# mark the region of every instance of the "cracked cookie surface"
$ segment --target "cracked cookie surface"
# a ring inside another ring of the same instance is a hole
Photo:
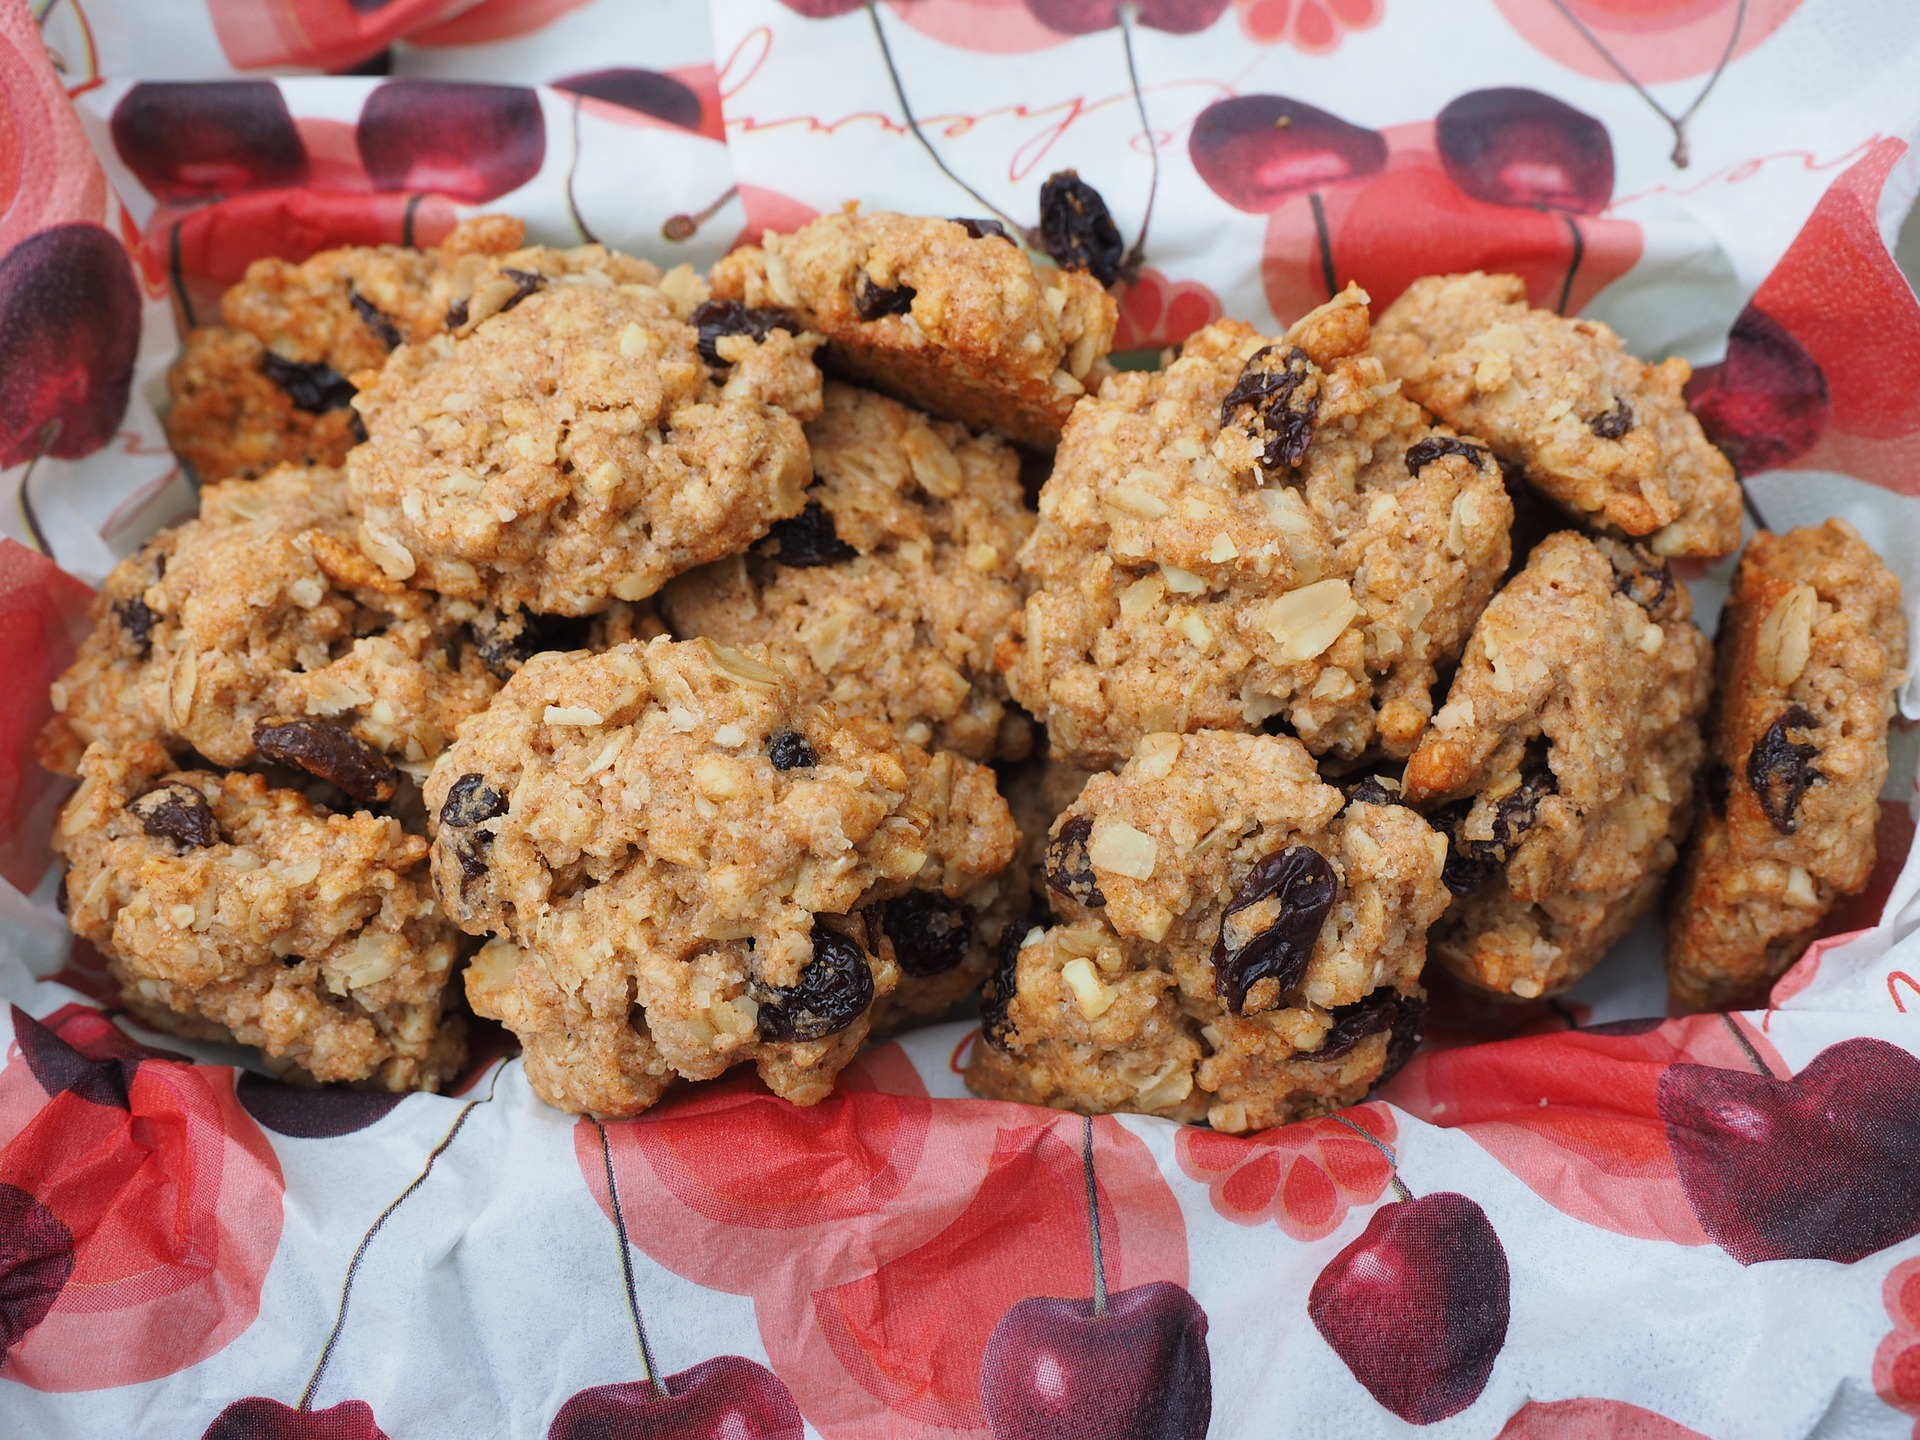
[[[1539,544],[1520,573],[1493,599],[1476,625],[1442,709],[1405,769],[1404,794],[1450,836],[1447,883],[1455,897],[1431,941],[1434,957],[1470,985],[1531,999],[1560,991],[1578,980],[1654,903],[1689,822],[1711,680],[1711,645],[1691,621],[1691,599],[1663,562],[1640,547],[1560,531]]]
[[[1041,522],[1019,556],[1030,585],[1021,648],[1007,675],[1013,696],[1047,726],[1055,755],[1095,769],[1118,764],[1145,733],[1288,725],[1313,752],[1351,760],[1374,746],[1393,756],[1409,753],[1427,722],[1436,667],[1454,657],[1506,566],[1512,509],[1493,458],[1479,445],[1433,428],[1369,355],[1365,296],[1352,289],[1273,341],[1234,321],[1199,330],[1164,371],[1116,374],[1075,411],[1040,499]]]
[[[1099,386],[1117,318],[1116,302],[1090,275],[1036,265],[1021,247],[995,230],[986,233],[957,221],[880,212],[825,215],[789,235],[766,235],[762,246],[738,248],[713,267],[713,295],[753,308],[784,312],[829,341],[822,360],[843,376],[935,414],[1042,449],[1053,447],[1077,398]]]
[[[1705,803],[1694,828],[1669,905],[1667,965],[1675,1000],[1693,1009],[1763,1002],[1765,989],[1799,954],[1837,898],[1864,888],[1874,865],[1879,793],[1888,772],[1887,732],[1908,652],[1899,581],[1849,524],[1838,519],[1780,534],[1758,532],[1742,557],[1722,621]]]
[[[1740,492],[1731,464],[1708,440],[1681,393],[1692,371],[1681,358],[1650,366],[1627,354],[1618,336],[1602,323],[1529,307],[1523,282],[1514,276],[1473,273],[1419,279],[1382,314],[1378,327],[1377,352],[1411,397],[1444,421],[1483,437],[1502,459],[1522,465],[1528,480],[1578,519],[1624,536],[1645,538],[1663,556],[1719,556],[1738,548],[1742,521]]]
[[[1025,718],[1010,710],[996,658],[1009,651],[1024,599],[1014,556],[1034,524],[1022,501],[1017,455],[1003,441],[931,419],[877,394],[830,382],[822,415],[806,426],[815,477],[801,518],[780,522],[753,550],[679,577],[659,597],[663,616],[679,636],[705,635],[729,645],[764,644],[788,666],[810,699],[832,701],[840,714],[878,719],[910,741],[979,759],[1020,758],[1032,744]]]
[[[1045,865],[1056,923],[1031,927],[988,984],[983,1035],[968,1061],[968,1083],[987,1096],[1082,1110],[1149,1112],[1238,1134],[1351,1104],[1411,1049],[1417,1028],[1427,927],[1445,908],[1443,839],[1408,807],[1349,802],[1318,777],[1309,753],[1292,738],[1203,732],[1148,735],[1117,774],[1096,774],[1052,827]]]
[[[650,596],[675,574],[743,549],[777,520],[799,513],[810,469],[801,423],[819,410],[819,379],[810,357],[816,340],[781,329],[736,344],[718,369],[711,368],[681,310],[698,296],[589,269],[526,273],[539,283],[483,283],[460,329],[399,350],[354,402],[370,437],[348,457],[348,484],[363,550],[388,574],[453,596],[542,613],[585,614]],[[501,302],[490,312],[477,304],[484,294]]]
[[[1011,820],[983,768],[902,747],[877,725],[841,721],[812,703],[758,651],[660,639],[592,655],[535,655],[443,757],[426,790],[435,823],[434,874],[451,916],[472,934],[494,933],[466,976],[475,1011],[501,1020],[520,1037],[534,1090],[560,1108],[610,1115],[634,1114],[652,1104],[676,1075],[698,1080],[750,1061],[774,1091],[801,1104],[821,1100],[868,1032],[873,1001],[895,990],[900,967],[876,906],[917,886],[957,897],[1004,865],[1014,847]]]
[[[297,264],[271,257],[255,261],[222,298],[221,323],[192,329],[168,378],[172,404],[164,420],[169,442],[204,482],[257,476],[281,464],[338,466],[359,436],[350,402],[356,373],[378,369],[399,344],[425,340],[444,326],[447,307],[491,257],[517,250],[524,234],[522,222],[502,216],[480,216],[462,223],[437,248],[422,250],[398,246],[346,247],[322,251]]]
[[[81,782],[56,825],[54,844],[71,866],[65,882],[69,925],[102,952],[132,1011],[159,1029],[259,1046],[273,1069],[310,1081],[362,1083],[391,1090],[433,1089],[453,1075],[464,1058],[463,1024],[448,1012],[448,983],[463,944],[438,907],[427,870],[428,843],[385,814],[331,812],[257,774],[174,769],[169,753],[152,741],[93,745],[80,761]]]

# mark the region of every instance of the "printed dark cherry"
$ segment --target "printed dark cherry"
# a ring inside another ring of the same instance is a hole
[[[1063,269],[1088,272],[1104,286],[1112,285],[1121,275],[1125,245],[1103,197],[1072,170],[1063,170],[1049,177],[1041,188],[1039,237],[1044,250]]]
[[[718,353],[717,342],[723,336],[738,335],[748,337],[756,342],[763,341],[777,328],[791,328],[791,323],[779,312],[749,307],[735,300],[710,300],[695,308],[688,320],[698,331],[698,350],[710,366],[722,368],[730,364]]]
[[[356,125],[356,142],[363,165],[376,190],[440,192],[457,201],[475,204],[496,198],[532,180],[541,168],[547,146],[540,102],[533,89],[516,86],[403,78],[384,82],[369,94]]]
[[[1091,817],[1080,815],[1069,818],[1049,841],[1045,859],[1046,882],[1050,888],[1088,908],[1103,908],[1107,902],[1094,874],[1088,850],[1088,842],[1093,824]]]
[[[800,732],[790,729],[782,729],[774,734],[769,741],[767,752],[770,760],[777,770],[785,771],[797,768],[810,768],[817,764],[817,758],[810,744]]]
[[[1277,346],[1265,346],[1251,357],[1222,403],[1221,426],[1244,424],[1256,440],[1262,441],[1262,464],[1268,471],[1298,465],[1310,446],[1321,393],[1321,376],[1306,352],[1296,347],[1283,351]]]
[[[1254,866],[1228,903],[1212,954],[1216,991],[1232,1013],[1243,1014],[1251,991],[1258,984],[1272,979],[1276,996],[1291,991],[1303,981],[1317,940],[1338,895],[1338,880],[1329,861],[1308,846],[1292,846],[1263,858]]]
[[[1409,474],[1417,476],[1424,467],[1447,455],[1461,456],[1471,461],[1477,470],[1485,470],[1490,457],[1485,447],[1452,437],[1430,436],[1409,447],[1405,455],[1405,464]]]
[[[268,79],[223,81],[145,82],[135,85],[117,102],[109,126],[116,151],[142,184],[160,201],[181,204],[256,190],[298,187],[309,181],[308,155],[279,86]]]
[[[1064,35],[1085,35],[1116,27],[1121,23],[1122,0],[1026,0],[1027,9],[1047,28]],[[1229,0],[1140,0],[1133,5],[1136,24],[1174,34],[1199,33],[1213,24],[1228,8]]]
[[[852,939],[817,922],[812,933],[813,955],[794,987],[773,987],[754,982],[749,991],[759,1006],[757,1025],[760,1039],[772,1042],[803,1042],[821,1039],[850,1027],[870,1006],[874,997],[874,983],[867,956]]]
[[[1825,373],[1804,345],[1771,316],[1749,304],[1732,325],[1725,361],[1697,369],[1686,387],[1686,400],[1714,444],[1723,451],[1742,478],[1778,468],[1806,453],[1822,437],[1831,419],[1832,399]]]
[[[972,937],[973,915],[969,906],[934,891],[914,890],[888,901],[881,908],[881,927],[894,946],[896,961],[905,973],[916,978],[927,978],[951,971],[964,960]]]
[[[1587,215],[1598,215],[1611,201],[1614,182],[1614,158],[1605,124],[1549,95],[1525,88],[1497,88],[1471,92],[1448,103],[1435,120],[1435,140],[1445,172],[1466,195],[1497,205],[1560,210]]]
[[[269,350],[262,359],[262,371],[266,377],[288,394],[296,408],[311,413],[320,414],[347,407],[357,392],[352,384],[325,363],[291,361]]]
[[[72,1272],[74,1264],[73,1236],[65,1224],[29,1192],[12,1184],[0,1183],[0,1356],[6,1353],[47,1316]]]
[[[863,271],[856,278],[851,295],[851,301],[857,317],[864,322],[871,322],[890,315],[904,315],[910,313],[912,302],[917,293],[913,287],[902,285],[884,288],[878,285]]]
[[[1609,440],[1619,440],[1635,426],[1634,412],[1627,401],[1616,398],[1614,406],[1602,415],[1597,416],[1589,422],[1589,428],[1596,437]]]
[[[1749,785],[1768,820],[1780,834],[1792,835],[1798,830],[1798,807],[1811,785],[1824,777],[1810,764],[1820,753],[1815,744],[1794,741],[1788,732],[1816,728],[1818,721],[1803,706],[1793,705],[1776,718],[1750,750],[1746,770]]]
[[[1189,140],[1189,153],[1197,173],[1212,190],[1236,208],[1249,213],[1271,213],[1294,197],[1380,172],[1386,166],[1388,147],[1383,135],[1286,96],[1257,94],[1238,96],[1210,104],[1196,119]]]
[[[646,69],[621,67],[604,69],[568,76],[551,82],[552,88],[617,105],[689,131],[698,131],[703,120],[700,98],[691,87],[671,75]]]
[[[220,832],[211,808],[200,792],[183,783],[175,782],[160,787],[130,801],[126,808],[141,821],[144,832],[150,836],[169,839],[193,848],[206,848],[220,842]]]
[[[831,565],[855,558],[860,553],[839,538],[831,513],[818,501],[808,500],[799,515],[778,521],[770,526],[764,552],[781,565],[797,568]]]
[[[388,758],[337,724],[309,719],[267,719],[257,723],[254,734],[255,748],[264,759],[295,766],[333,784],[362,804],[383,803],[393,797],[397,787],[396,770]]]

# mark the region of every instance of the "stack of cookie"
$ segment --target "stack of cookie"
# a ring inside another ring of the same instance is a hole
[[[46,764],[82,779],[59,824],[70,923],[104,953],[133,1011],[164,1029],[242,1040],[295,1079],[433,1088],[462,1063],[461,1002],[517,1034],[535,1091],[559,1107],[617,1117],[749,1061],[779,1095],[816,1102],[866,1038],[981,1002],[968,1080],[981,1094],[1091,1111],[1136,1110],[1243,1132],[1352,1103],[1417,1044],[1427,954],[1479,989],[1531,999],[1572,985],[1655,902],[1701,814],[1673,911],[1675,992],[1721,1004],[1766,984],[1836,896],[1865,883],[1893,683],[1905,661],[1896,585],[1845,525],[1755,542],[1735,591],[1719,673],[1668,560],[1730,553],[1741,538],[1738,484],[1683,404],[1684,363],[1643,366],[1602,326],[1530,309],[1518,281],[1475,274],[1420,281],[1375,322],[1353,288],[1274,338],[1218,321],[1147,372],[1110,367],[1116,306],[1077,245],[1045,264],[996,223],[845,212],[728,255],[707,279],[602,250],[526,248],[514,221],[470,220],[436,250],[354,249],[254,266],[175,367],[170,434],[207,484],[198,519],[157,537],[110,576],[41,747]]]

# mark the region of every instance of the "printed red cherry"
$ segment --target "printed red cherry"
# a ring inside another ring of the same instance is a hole
[[[50,227],[26,238],[0,258],[0,469],[22,464],[42,454],[70,460],[91,453],[110,441],[125,411],[141,325],[141,300],[128,255],[118,239],[99,225],[77,222]]]
[[[1435,142],[1447,174],[1463,192],[1478,199],[1505,206],[1556,209],[1590,216],[1602,212],[1612,199],[1615,160],[1605,124],[1551,96],[1530,89],[1505,87],[1470,92],[1448,103],[1436,118]]]
[[[1026,0],[1027,9],[1047,28],[1064,35],[1087,35],[1119,25],[1121,9],[1129,0]],[[1231,0],[1136,0],[1137,23],[1169,33],[1190,34],[1206,30],[1225,13]]]
[[[1202,1440],[1211,1416],[1211,1373],[1206,1314],[1183,1287],[1161,1280],[1114,1293],[1100,1307],[1094,1298],[1029,1297],[1010,1308],[989,1337],[982,1359],[980,1396],[994,1440]]]
[[[724,1354],[665,1378],[660,1389],[643,1380],[591,1387],[574,1395],[560,1408],[548,1430],[549,1440],[801,1440],[805,1428],[801,1415],[787,1388],[771,1370],[745,1357]]]
[[[437,192],[466,203],[481,203],[521,187],[538,173],[545,155],[545,128],[536,92],[517,86],[402,79],[385,82],[367,98],[356,127],[356,141],[363,164],[376,189]]]
[[[0,1184],[0,1359],[49,1313],[74,1268],[74,1243],[68,1227],[26,1190],[10,1184]]]
[[[320,1411],[300,1410],[264,1397],[251,1397],[234,1402],[221,1411],[203,1435],[202,1440],[389,1440],[376,1423],[372,1410],[364,1401],[349,1400]]]
[[[1672,1065],[1660,1079],[1658,1106],[1685,1194],[1707,1235],[1741,1265],[1791,1258],[1853,1262],[1920,1233],[1920,1069],[1920,1058],[1877,1038],[1857,1038],[1829,1046],[1790,1080],[1685,1063]]]
[[[786,7],[805,18],[814,19],[828,19],[862,9],[866,0],[780,0]]]
[[[1431,1424],[1471,1406],[1484,1389],[1505,1339],[1510,1315],[1510,1271],[1502,1244],[1481,1206],[1462,1194],[1442,1192],[1384,1206],[1375,1213],[1362,1235],[1340,1252],[1318,1276],[1310,1292],[1308,1313],[1324,1339],[1378,1403],[1411,1424]]]
[[[115,106],[109,130],[119,157],[158,200],[183,204],[249,190],[303,185],[309,179],[309,157],[278,84],[263,80],[146,82],[135,85]]]
[[[1382,135],[1299,101],[1276,95],[1247,95],[1216,102],[1199,114],[1189,141],[1190,158],[1202,179],[1231,206],[1250,213],[1270,213],[1293,196],[1380,171],[1387,162],[1388,146]]]
[[[1744,308],[1730,332],[1725,360],[1697,370],[1685,389],[1688,403],[1712,441],[1723,450],[1743,477],[1778,468],[1808,452],[1826,431],[1833,408],[1826,377],[1808,350],[1775,320],[1751,304]]]
[[[673,76],[650,70],[634,68],[609,68],[566,77],[551,82],[553,88],[630,109],[690,131],[698,131],[702,122],[702,102],[692,88]]]

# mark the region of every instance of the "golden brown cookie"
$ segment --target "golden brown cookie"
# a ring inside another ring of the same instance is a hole
[[[829,341],[821,359],[836,373],[937,415],[1038,448],[1052,448],[1077,398],[1100,385],[1118,314],[1114,300],[1090,275],[1038,265],[999,229],[934,218],[850,211],[821,217],[790,235],[765,235],[762,246],[737,249],[715,265],[711,279],[716,299],[786,314]]]
[[[1848,523],[1834,519],[1781,534],[1759,532],[1748,542],[1722,619],[1706,795],[1669,904],[1667,965],[1674,999],[1687,1008],[1723,1008],[1762,1001],[1767,987],[1797,957],[1836,898],[1863,888],[1874,866],[1878,795],[1888,773],[1887,732],[1908,652],[1899,581]]]
[[[1494,598],[1476,625],[1443,707],[1405,768],[1404,791],[1451,839],[1445,880],[1455,898],[1431,939],[1434,956],[1475,987],[1532,999],[1562,990],[1580,978],[1655,900],[1689,822],[1711,676],[1711,645],[1691,622],[1691,599],[1663,562],[1638,546],[1561,531],[1536,546],[1527,564]]]
[[[1502,459],[1521,465],[1528,480],[1581,521],[1628,537],[1643,537],[1662,556],[1718,556],[1738,547],[1741,529],[1741,498],[1732,466],[1706,437],[1682,395],[1691,367],[1676,357],[1652,367],[1627,354],[1618,336],[1602,323],[1528,307],[1523,282],[1515,276],[1474,273],[1419,279],[1380,316],[1377,352],[1411,397],[1447,423],[1482,437]]]

